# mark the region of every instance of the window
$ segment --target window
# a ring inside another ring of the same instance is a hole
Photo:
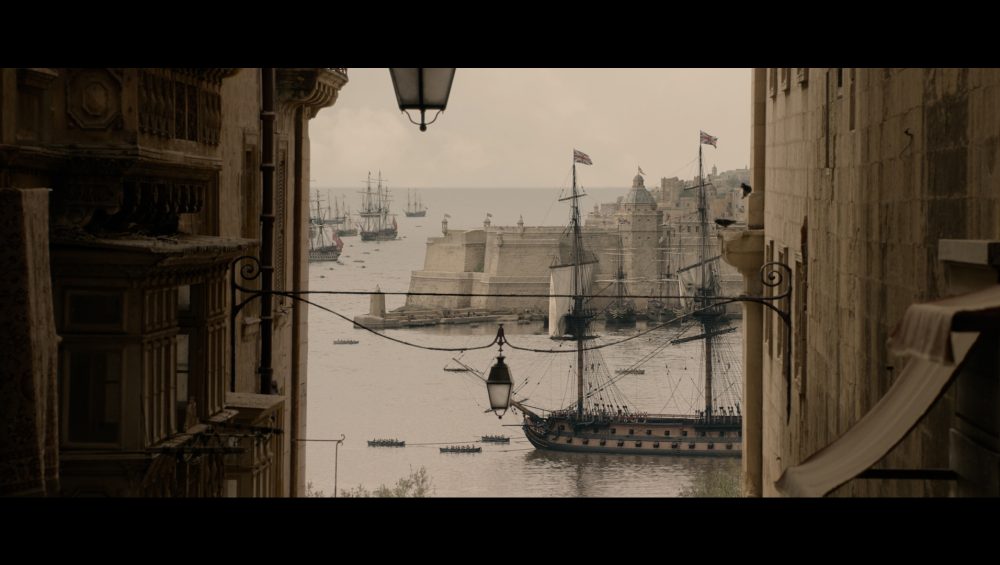
[[[611,428],[610,433],[612,434],[616,434],[616,428]]]
[[[73,350],[65,353],[66,359],[62,391],[64,411],[64,437],[71,443],[118,443],[120,438],[122,355],[121,351],[95,350]]]
[[[681,432],[683,437],[687,437],[688,435],[688,431],[686,430],[682,430],[682,432]]]
[[[179,287],[178,288],[178,300],[177,304],[179,313],[189,313],[191,310],[191,285],[184,285]]]
[[[806,317],[807,311],[806,293],[807,289],[807,275],[805,263],[801,261],[795,261],[795,284],[793,322],[796,329],[793,348],[794,381],[800,395],[805,396],[807,391],[807,321]],[[805,240],[805,224],[802,235]],[[803,254],[805,251],[805,241],[803,241]]]
[[[259,185],[259,168],[257,160],[258,153],[257,146],[245,140],[242,168],[240,179],[241,202],[243,203],[241,233],[241,237],[249,239],[260,239],[260,218],[262,202],[262,197]],[[250,300],[242,310],[244,319],[260,317],[260,300]],[[256,290],[260,288],[260,278],[242,282],[243,286]],[[248,255],[259,256],[259,246],[255,245],[247,251]]]
[[[849,72],[850,83],[849,90],[849,128],[852,132],[855,130],[856,108],[856,68],[851,68]]]
[[[629,429],[629,435],[634,435],[634,429]]]
[[[835,76],[831,76],[831,70],[827,71],[826,75],[825,92],[823,108],[822,138],[825,168],[834,168],[836,161],[835,155],[836,145],[836,137],[832,130],[836,125],[834,91],[837,99],[842,97],[842,69],[836,69]],[[831,85],[832,81],[836,81],[836,86]]]
[[[670,430],[666,430],[664,434],[667,437],[669,437],[671,434]]]
[[[647,429],[645,433],[647,434],[645,435],[651,435],[652,433],[652,431],[648,429]]]
[[[774,328],[777,332],[776,340],[778,345],[777,350],[777,355],[783,358],[787,355],[788,345],[787,326],[779,319],[774,321]],[[787,246],[778,252],[778,263],[788,264],[789,251]],[[779,308],[784,311],[788,312],[788,299],[787,297],[780,300]],[[777,313],[772,313],[772,317],[777,317]]]
[[[189,401],[190,350],[189,335],[183,334],[177,335],[176,360],[176,384],[177,388],[176,405],[177,414],[178,432],[184,432],[187,428],[187,412]]]
[[[773,340],[772,335],[774,314],[769,309],[764,312],[764,329],[763,336],[767,346],[766,352],[768,356],[773,358]],[[769,263],[774,261],[774,240],[769,240],[766,246],[765,255],[765,263]],[[773,292],[772,287],[767,286],[763,287],[764,295],[768,297],[773,296]]]

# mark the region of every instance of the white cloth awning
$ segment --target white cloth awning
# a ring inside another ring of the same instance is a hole
[[[979,331],[962,331],[990,325],[996,328],[1000,322],[1000,285],[972,293],[929,303],[910,305],[889,341],[893,353],[909,355],[910,359],[890,389],[880,401],[846,433],[796,466],[787,469],[774,485],[783,496],[807,497],[823,496],[876,464],[912,430],[933,405],[956,374],[979,336]]]

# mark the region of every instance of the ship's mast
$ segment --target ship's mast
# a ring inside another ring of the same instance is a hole
[[[586,322],[584,318],[582,290],[583,286],[580,266],[582,255],[582,234],[580,226],[580,217],[578,203],[578,196],[576,181],[576,160],[574,155],[573,170],[572,203],[573,245],[574,264],[573,273],[574,284],[573,299],[573,318],[575,326],[575,335],[577,347],[577,375],[578,385],[577,418],[582,421],[583,413],[584,386],[583,381],[584,362],[583,347],[584,335],[586,331]]]
[[[618,253],[617,260],[616,283],[616,289],[618,304],[621,308],[624,301],[625,290],[624,292],[624,281],[625,277],[623,267],[623,243],[621,233],[621,228],[623,221],[619,219],[618,226]]]
[[[709,306],[708,298],[710,289],[706,271],[708,267],[706,263],[708,235],[708,227],[706,193],[703,177],[702,150],[703,143],[699,140],[699,213],[701,240],[699,256],[701,275],[701,281],[699,290],[700,300],[696,303],[702,310],[699,316],[701,320],[705,337],[705,419],[710,422],[712,415],[712,376],[713,372],[712,361],[712,337],[714,310],[703,310]]]
[[[378,216],[376,229],[377,235],[376,239],[380,238],[382,230],[384,227],[384,206],[383,189],[381,173],[379,169],[377,188],[377,210],[379,214]]]

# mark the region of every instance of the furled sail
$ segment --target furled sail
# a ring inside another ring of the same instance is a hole
[[[588,295],[591,289],[596,262],[581,264],[578,268],[574,265],[566,265],[554,266],[550,268],[550,295],[572,295],[574,291],[574,273],[578,271],[581,281],[578,291],[581,295]],[[569,296],[550,296],[549,305],[549,337],[558,337],[568,333],[566,325],[566,316],[571,313],[574,299]]]

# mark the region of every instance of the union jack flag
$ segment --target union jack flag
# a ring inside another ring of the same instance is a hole
[[[700,131],[700,144],[707,144],[717,148],[717,144],[718,138],[710,135],[703,131]]]
[[[588,165],[592,165],[591,158],[586,154],[578,150],[574,149],[574,162]]]

